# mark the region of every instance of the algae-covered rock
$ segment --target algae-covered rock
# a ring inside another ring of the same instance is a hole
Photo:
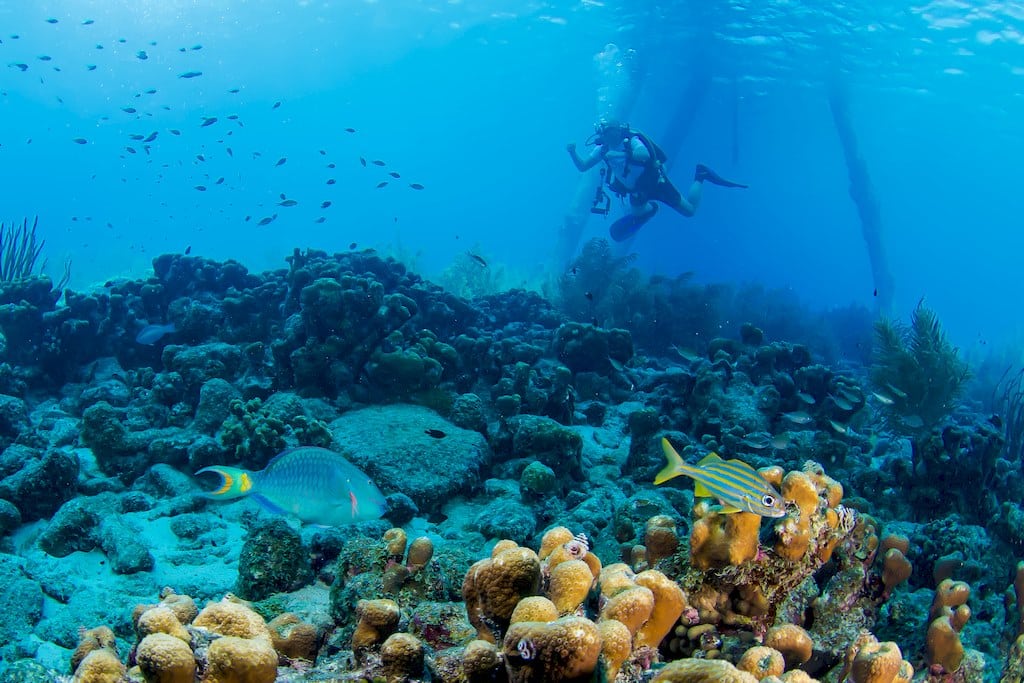
[[[45,666],[31,659],[22,659],[12,663],[0,673],[0,683],[52,683],[56,680],[54,676]]]
[[[481,434],[458,427],[430,410],[419,406],[398,404],[386,406],[373,407],[347,413],[330,424],[330,428],[338,447],[334,449],[347,457],[371,477],[385,493],[399,491],[409,496],[423,513],[429,513],[458,493],[470,491],[478,483],[480,470],[490,457],[489,447]]]
[[[467,393],[457,396],[453,403],[450,418],[453,423],[462,428],[484,433],[487,427],[487,422],[482,399],[477,394]]]
[[[555,489],[556,481],[554,470],[538,461],[533,461],[524,469],[520,479],[520,486],[525,493],[536,495],[543,495],[549,493]]]
[[[204,383],[200,391],[199,400],[192,426],[195,430],[207,434],[213,434],[229,416],[232,400],[239,398],[240,394],[233,386],[223,379],[215,378]]]
[[[0,438],[5,445],[17,438],[22,432],[29,427],[28,410],[26,403],[20,398],[0,393]]]
[[[276,518],[259,525],[250,532],[239,557],[238,580],[236,591],[243,599],[260,601],[275,593],[293,591],[311,582],[313,578],[309,549],[303,544],[299,534],[282,519]]]
[[[556,330],[554,342],[555,351],[558,359],[571,369],[573,373],[591,371],[607,374],[613,370],[616,363],[626,363],[633,355],[633,343],[629,331],[621,329],[606,329],[587,324],[573,323],[564,324]]]
[[[0,499],[0,537],[12,531],[21,525],[22,518],[19,511],[14,504],[4,499]]]
[[[509,539],[521,544],[526,544],[536,531],[536,517],[532,510],[521,502],[512,498],[502,498],[489,504],[476,517],[474,524],[485,537],[493,539]]]
[[[581,464],[582,438],[576,431],[561,424],[550,418],[533,415],[518,415],[509,418],[506,423],[509,439],[503,439],[503,451],[507,448],[507,458],[528,457],[536,460],[553,469],[557,476],[567,476],[571,479],[582,479],[583,475]]]
[[[0,497],[14,504],[18,509],[23,521],[32,521],[50,516],[67,500],[75,494],[79,465],[77,459],[68,454],[58,450],[48,450],[44,453],[27,459],[16,472],[0,479]]]
[[[22,639],[26,633],[30,633],[42,615],[44,597],[40,584],[29,578],[26,569],[25,560],[12,555],[0,554],[0,583],[4,588],[0,593],[0,610],[4,616],[0,623],[0,661],[10,661],[13,650],[12,645]]]

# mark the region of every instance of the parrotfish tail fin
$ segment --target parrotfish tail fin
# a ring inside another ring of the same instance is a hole
[[[667,439],[663,437],[661,441],[662,448],[666,458],[667,464],[656,476],[654,480],[655,485],[660,484],[684,473],[688,467]]]
[[[243,497],[251,492],[253,484],[252,474],[245,469],[219,465],[204,468],[196,472],[196,476],[208,472],[217,473],[221,478],[220,488],[202,493],[206,497],[211,499],[228,500]]]

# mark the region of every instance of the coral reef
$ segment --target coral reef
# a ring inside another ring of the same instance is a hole
[[[790,294],[649,276],[598,240],[559,279],[555,305],[531,291],[489,292],[500,264],[461,263],[472,300],[463,300],[369,250],[335,254],[296,250],[281,270],[255,274],[236,263],[179,255],[159,256],[149,278],[114,280],[91,292],[66,291],[58,307],[52,282],[36,276],[0,285],[0,577],[3,581],[0,680],[46,680],[81,669],[80,680],[241,681],[391,680],[480,681],[820,681],[866,683],[917,680],[1018,680],[1024,668],[1020,610],[1024,572],[1016,567],[1017,608],[1003,591],[1024,543],[1024,477],[1002,421],[961,398],[966,369],[930,311],[919,306],[909,327],[880,323],[874,363],[867,364],[869,318],[853,308],[811,316]],[[388,494],[384,519],[331,529],[310,528],[245,501],[210,506],[189,474],[215,463],[257,470],[280,451],[305,444],[341,451]],[[788,511],[778,519],[723,513],[682,480],[654,488],[664,435],[693,463],[712,451],[746,462],[782,492]],[[137,331],[150,324],[175,324],[152,346],[134,342]]]
[[[892,320],[884,319],[876,323],[876,343],[875,358],[871,367],[871,378],[879,393],[889,398],[882,405],[895,427],[913,432],[937,426],[943,418],[952,413],[955,399],[959,396],[970,374],[967,365],[959,356],[958,351],[947,339],[934,312],[920,303],[912,313],[909,329]]]

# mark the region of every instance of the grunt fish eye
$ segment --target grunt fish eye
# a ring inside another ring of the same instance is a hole
[[[761,499],[761,503],[766,507],[772,507],[775,505],[776,501],[775,497],[769,494],[765,494]]]

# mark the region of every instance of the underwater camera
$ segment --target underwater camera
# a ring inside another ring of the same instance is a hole
[[[600,172],[601,176],[601,180],[597,187],[590,211],[593,214],[597,214],[605,216],[609,214],[611,206],[611,198],[604,190],[606,175],[606,169],[602,168]]]

